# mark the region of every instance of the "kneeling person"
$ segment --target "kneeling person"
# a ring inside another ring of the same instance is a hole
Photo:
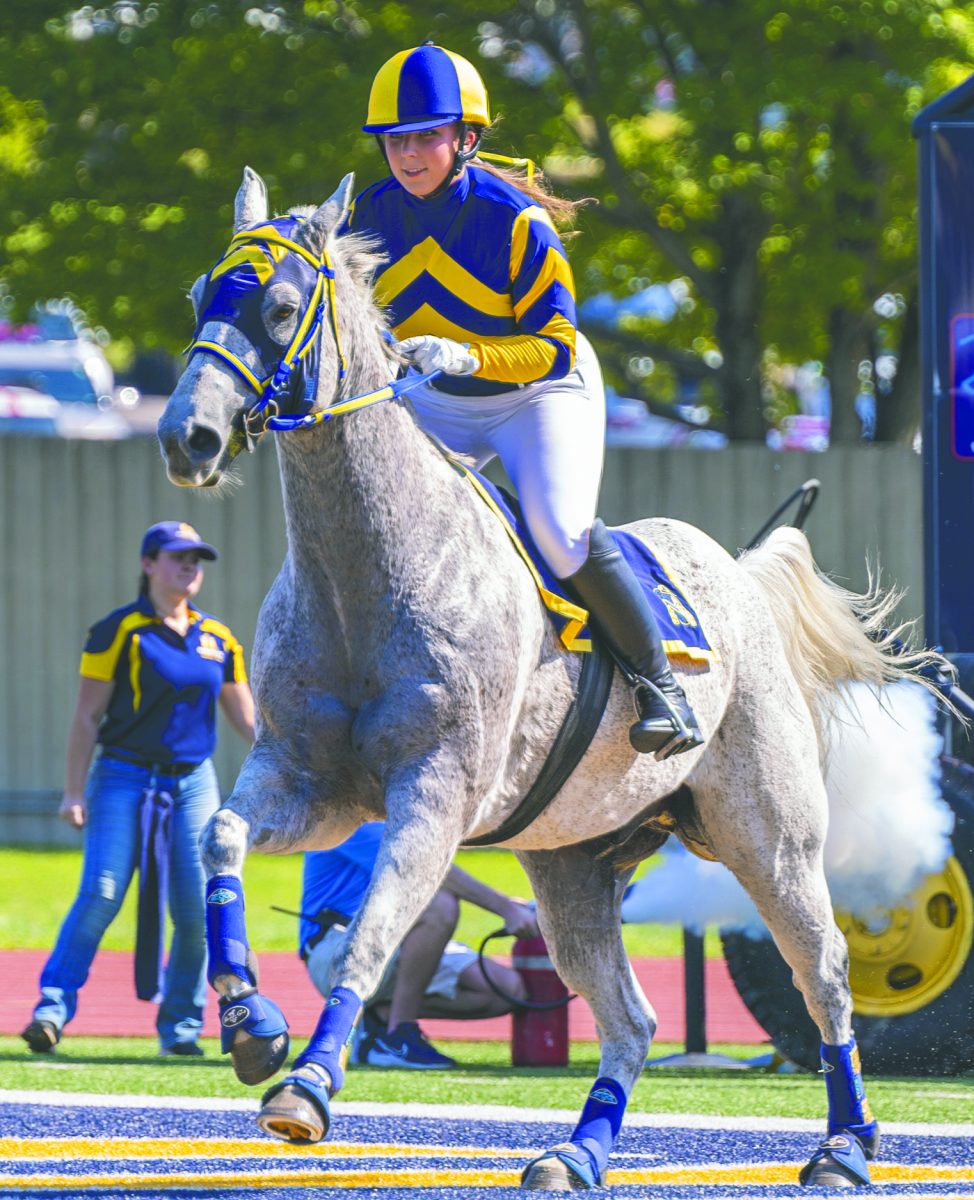
[[[489,986],[474,949],[453,939],[459,916],[459,900],[465,900],[500,916],[508,933],[523,937],[539,936],[533,907],[508,897],[452,865],[441,888],[395,952],[373,996],[366,1003],[351,1060],[360,1064],[425,1069],[447,1068],[456,1064],[427,1041],[416,1021],[422,1018],[476,1019],[507,1014],[513,1007]],[[384,823],[374,822],[364,825],[344,843],[331,850],[305,853],[300,934],[300,954],[319,993],[329,996],[333,965],[344,945],[347,927],[361,906],[374,868]],[[516,1001],[527,996],[520,973],[493,959],[484,959],[484,967],[499,990]]]

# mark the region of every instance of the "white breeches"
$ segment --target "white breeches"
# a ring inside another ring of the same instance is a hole
[[[517,491],[528,530],[557,578],[566,579],[582,566],[588,554],[589,532],[595,516],[604,457],[605,405],[601,371],[593,348],[583,335],[577,334],[575,368],[564,378],[527,385],[517,390],[492,396],[456,397],[427,386],[409,393],[420,424],[454,452],[473,458],[478,469],[497,456]]]

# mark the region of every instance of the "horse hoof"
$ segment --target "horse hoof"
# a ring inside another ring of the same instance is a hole
[[[803,1186],[810,1187],[820,1187],[850,1189],[865,1185],[848,1173],[839,1164],[825,1160],[818,1163],[813,1167],[802,1182]]]
[[[826,1138],[799,1175],[800,1184],[807,1187],[852,1188],[870,1185],[868,1166],[862,1143],[853,1134],[837,1133]]]
[[[520,1186],[526,1190],[568,1192],[590,1190],[588,1186],[555,1155],[538,1158],[526,1167],[521,1177]]]
[[[313,1144],[322,1141],[328,1131],[329,1125],[327,1116],[304,1088],[286,1083],[279,1088],[273,1090],[266,1096],[257,1120],[258,1127],[267,1135],[292,1144]]]
[[[288,1055],[289,1049],[289,1038],[286,1031],[271,1038],[257,1037],[244,1030],[239,1030],[234,1037],[230,1053],[234,1071],[239,1081],[250,1086],[256,1085],[269,1079],[281,1069]]]

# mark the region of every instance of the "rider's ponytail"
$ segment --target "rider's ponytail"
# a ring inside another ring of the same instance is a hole
[[[487,160],[481,151],[473,161],[476,166],[499,178],[523,193],[536,204],[545,210],[563,238],[577,236],[577,231],[572,230],[578,209],[590,203],[594,203],[594,198],[589,197],[578,200],[570,200],[556,195],[549,190],[544,173],[527,159],[509,159],[499,155],[489,157],[510,165],[501,166]]]

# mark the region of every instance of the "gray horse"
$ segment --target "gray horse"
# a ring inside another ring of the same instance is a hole
[[[258,736],[230,796],[203,832],[211,982],[219,994],[224,1043],[240,1079],[253,1084],[273,1076],[287,1055],[286,1025],[276,1005],[257,991],[256,962],[245,937],[241,875],[249,849],[280,853],[335,846],[368,819],[387,821],[372,884],[354,922],[316,1033],[286,1079],[268,1091],[258,1121],[267,1133],[295,1142],[321,1140],[330,1125],[329,1100],[340,1088],[353,1029],[391,954],[432,898],[462,841],[494,830],[514,810],[543,765],[572,699],[582,656],[564,652],[508,535],[463,477],[417,425],[402,398],[320,420],[326,409],[385,388],[398,368],[369,289],[377,254],[360,236],[337,236],[351,200],[351,176],[322,207],[270,222],[264,185],[248,167],[236,198],[234,242],[224,259],[193,288],[199,326],[193,355],[158,425],[170,480],[183,487],[218,486],[234,456],[264,434],[268,412],[298,408],[309,426],[276,437],[286,513],[288,555],[261,609],[252,660]],[[749,892],[788,963],[821,1035],[828,1102],[827,1136],[801,1174],[802,1183],[848,1186],[866,1182],[879,1131],[866,1103],[852,1030],[846,944],[834,921],[822,863],[828,809],[820,766],[838,680],[881,682],[915,670],[923,656],[898,657],[880,634],[890,597],[849,594],[817,573],[803,535],[779,529],[763,546],[737,561],[697,528],[654,518],[627,527],[657,551],[691,599],[721,661],[704,670],[681,668],[681,679],[708,739],[700,750],[660,763],[631,750],[629,689],[617,678],[595,739],[548,809],[509,842],[532,882],[541,927],[559,973],[595,1013],[601,1048],[600,1072],[572,1136],[527,1166],[521,1183],[532,1189],[573,1190],[599,1186],[655,1029],[655,1014],[634,980],[620,936],[620,902],[633,866],[671,828],[728,866]],[[219,284],[228,265],[251,264],[254,286],[227,299]]]

